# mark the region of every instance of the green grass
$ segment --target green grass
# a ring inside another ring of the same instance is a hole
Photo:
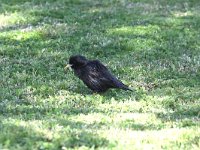
[[[63,149],[138,149],[190,149],[194,150],[200,148],[200,17],[200,0],[194,0],[85,0],[0,0],[0,133],[0,149]],[[111,71],[135,91],[129,92],[118,90],[110,90],[103,94],[92,94],[85,86],[70,70],[65,71],[64,67],[72,54],[81,54],[91,59],[98,59],[108,66]]]

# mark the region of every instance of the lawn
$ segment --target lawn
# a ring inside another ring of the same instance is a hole
[[[196,150],[200,149],[200,0],[194,0],[74,0],[0,0],[0,134],[0,149],[22,150],[39,149],[52,150],[63,149],[114,149],[139,150],[143,149]],[[94,94],[69,70],[64,70],[70,55],[81,54],[90,59],[98,59],[105,64],[121,80],[131,88],[134,92],[113,89],[101,94]]]

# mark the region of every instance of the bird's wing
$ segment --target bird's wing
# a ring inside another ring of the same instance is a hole
[[[91,64],[90,67],[91,67],[90,72],[89,74],[91,75],[91,79],[93,79],[100,82],[105,83],[109,83],[110,81],[110,77],[111,75],[106,67],[97,60],[92,60],[90,64]]]
[[[116,88],[128,89],[129,88],[120,81],[113,75],[109,72],[109,71],[102,63],[97,60],[94,60],[93,63],[95,66],[94,68],[97,69],[93,72],[96,77],[104,83],[105,83],[111,87]]]

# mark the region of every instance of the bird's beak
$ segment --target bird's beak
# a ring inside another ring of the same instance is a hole
[[[69,67],[70,69],[72,65],[71,64],[67,64],[64,68],[66,71]]]

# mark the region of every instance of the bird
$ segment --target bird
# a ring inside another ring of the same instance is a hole
[[[65,68],[71,67],[77,77],[82,80],[85,85],[95,93],[102,93],[107,91],[108,89],[113,88],[127,90],[132,91],[128,86],[124,84],[118,79],[108,70],[106,66],[102,64],[99,60],[89,60],[85,58],[87,57],[80,55],[74,55],[69,58],[69,63]]]

